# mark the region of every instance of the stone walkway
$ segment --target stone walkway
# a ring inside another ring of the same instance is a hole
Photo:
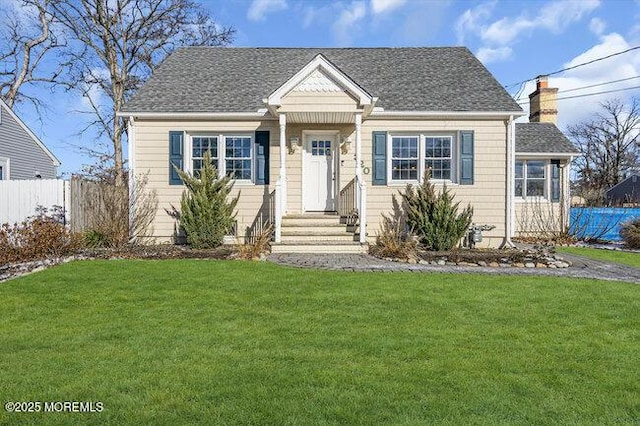
[[[271,254],[266,260],[279,264],[294,267],[318,269],[350,271],[370,271],[385,272],[398,271],[444,273],[479,273],[503,275],[541,275],[623,281],[640,285],[640,269],[623,265],[603,262],[569,254],[562,253],[561,256],[572,263],[572,267],[561,269],[499,267],[461,266],[413,264],[388,261],[364,254]]]

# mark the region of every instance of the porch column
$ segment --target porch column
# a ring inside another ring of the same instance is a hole
[[[279,114],[280,138],[280,166],[279,175],[281,183],[281,206],[283,215],[287,210],[287,188],[286,165],[286,155],[287,151],[286,146],[286,114]]]
[[[355,176],[361,181],[361,170],[362,172],[361,163],[361,134],[362,116],[360,113],[356,113],[355,116]]]

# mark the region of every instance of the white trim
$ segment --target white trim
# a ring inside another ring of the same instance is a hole
[[[306,192],[305,189],[305,152],[308,138],[312,136],[323,136],[325,135],[333,137],[332,149],[333,165],[333,173],[335,173],[335,177],[333,181],[334,189],[334,210],[339,210],[339,196],[340,166],[339,168],[340,160],[338,157],[340,154],[339,144],[340,134],[340,130],[302,130],[302,154],[301,175],[302,179],[301,192],[301,211],[302,213],[306,212],[305,199]]]
[[[283,97],[301,83],[316,70],[324,71],[329,77],[333,79],[347,91],[358,99],[360,105],[372,105],[374,101],[373,97],[361,88],[337,68],[321,54],[317,54],[314,58],[276,90],[266,99],[266,104],[272,106],[277,106],[281,105]]]
[[[518,159],[522,158],[523,159],[531,158],[536,159],[551,159],[570,158],[574,157],[577,153],[572,153],[550,152],[546,153],[540,152],[516,152],[515,154]]]
[[[497,111],[499,112],[490,111],[380,111],[375,108],[369,115],[367,119],[402,118],[410,119],[423,118],[440,118],[449,117],[472,118],[507,118],[511,116],[522,116],[526,114],[523,112]]]
[[[8,112],[9,114],[19,125],[32,139],[50,158],[54,164],[55,167],[60,167],[61,163],[55,156],[41,141],[28,127],[9,107],[1,98],[0,101],[0,107],[4,107]]]
[[[2,175],[0,175],[0,180],[10,180],[11,176],[10,171],[10,158],[4,157],[0,157],[0,166],[2,166]]]
[[[270,116],[267,110],[262,108],[255,112],[186,112],[182,113],[178,112],[172,112],[168,113],[162,112],[117,112],[115,117],[129,117],[153,119],[155,118],[160,119],[227,119],[250,120],[254,119],[267,120],[276,120],[277,118]]]

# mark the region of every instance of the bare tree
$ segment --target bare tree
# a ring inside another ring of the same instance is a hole
[[[601,104],[602,110],[594,115],[592,119],[569,127],[568,132],[575,145],[580,149],[581,155],[574,163],[578,173],[578,188],[584,194],[593,194],[593,200],[586,200],[591,204],[602,202],[602,197],[607,189],[619,183],[627,172],[637,167],[640,156],[640,101],[634,97],[627,105],[619,100],[608,101]]]
[[[123,140],[126,135],[125,121],[114,115],[150,75],[158,64],[177,48],[183,46],[205,46],[224,45],[230,43],[234,29],[216,24],[202,6],[194,0],[57,0],[51,4],[50,11],[68,31],[74,43],[65,53],[65,84],[68,89],[80,91],[87,102],[92,118],[85,129],[96,128],[100,137],[107,136],[110,142],[107,153],[93,146],[93,154],[106,155],[112,162],[116,186],[124,186]]]
[[[16,103],[22,101],[31,101],[37,108],[41,106],[41,101],[35,97],[25,94],[23,90],[23,85],[31,83],[53,83],[56,77],[56,72],[52,72],[48,75],[40,74],[44,57],[53,50],[64,45],[58,38],[52,28],[55,18],[48,10],[52,0],[22,0],[20,6],[22,12],[18,13],[17,10],[6,4],[0,12],[5,23],[0,30],[0,96],[11,108]]]

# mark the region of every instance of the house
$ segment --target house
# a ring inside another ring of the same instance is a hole
[[[606,191],[605,196],[607,204],[614,206],[619,206],[627,204],[636,205],[640,204],[640,174],[634,173]]]
[[[40,140],[1,98],[0,100],[0,180],[45,179],[55,179],[57,174],[57,168],[61,163]]]
[[[551,199],[556,192],[567,193],[566,177],[555,179],[557,160],[562,172],[569,158],[534,141],[516,153],[516,118],[524,114],[521,108],[470,51],[463,47],[411,48],[235,48],[195,47],[180,49],[167,58],[135,96],[117,114],[128,120],[129,154],[132,176],[148,174],[148,189],[158,191],[159,205],[152,233],[155,241],[173,241],[179,234],[176,219],[170,212],[179,205],[184,188],[172,165],[191,172],[200,168],[204,152],[210,151],[220,174],[229,174],[236,179],[234,191],[242,192],[237,207],[237,237],[241,241],[269,222],[275,226],[274,251],[343,252],[364,250],[364,243],[375,241],[382,215],[392,210],[392,197],[404,189],[407,183],[419,183],[427,167],[437,187],[447,186],[462,204],[472,204],[475,224],[494,226],[477,246],[494,247],[509,245],[515,232],[514,185],[527,186],[526,198],[533,193],[537,177],[535,160],[542,160],[546,171],[543,196]],[[515,161],[522,161],[527,181],[517,181],[513,174]]]
[[[529,95],[530,101],[529,123],[515,123],[515,164],[514,201],[516,222],[514,226],[516,236],[533,236],[548,235],[568,228],[570,201],[571,197],[569,179],[570,172],[569,165],[573,158],[579,154],[578,150],[557,127],[557,88],[549,88],[547,76],[538,76],[536,90]]]

